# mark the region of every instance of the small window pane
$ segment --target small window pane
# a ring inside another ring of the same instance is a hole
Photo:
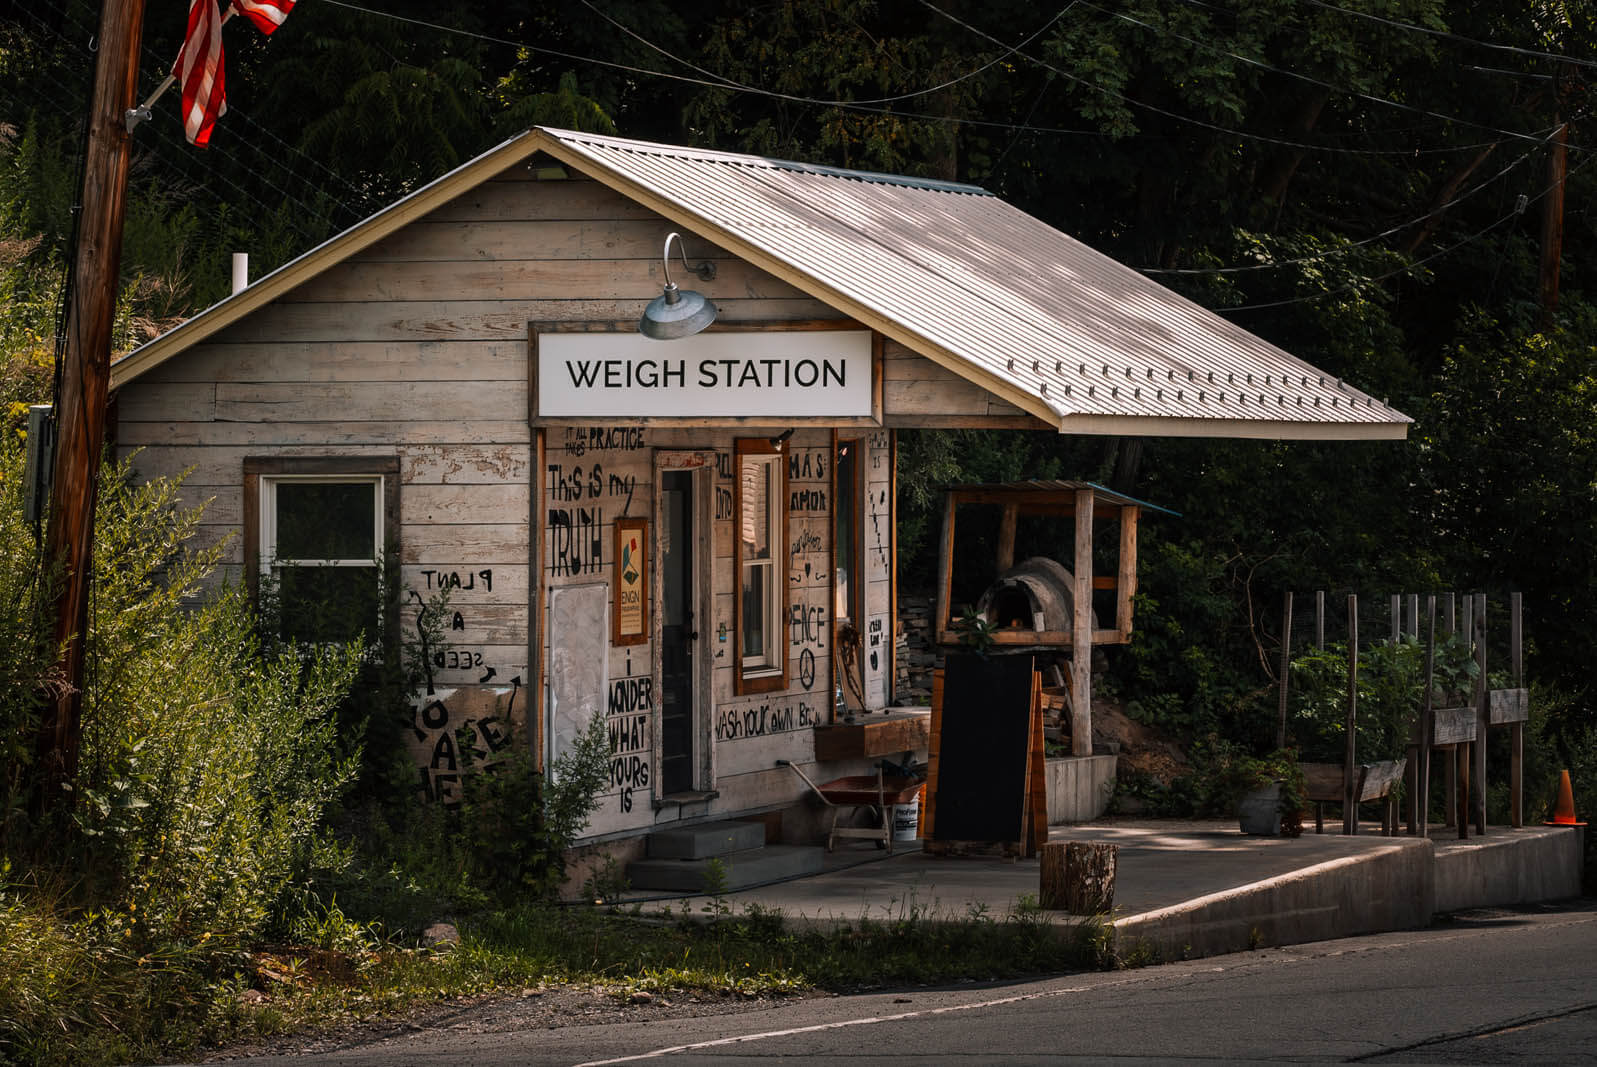
[[[752,457],[743,459],[741,472],[742,484],[742,511],[740,522],[742,541],[742,558],[745,563],[771,559],[771,504],[775,463],[768,457]]]
[[[275,567],[281,635],[286,639],[306,643],[348,642],[362,635],[369,641],[378,639],[381,605],[378,567]]]
[[[766,655],[766,629],[767,625],[769,585],[768,579],[770,567],[744,566],[741,587],[742,603],[742,651],[745,664],[759,665],[764,663]]]
[[[332,560],[375,559],[377,555],[375,540],[375,495],[378,488],[374,482],[331,483],[282,481],[276,484],[276,558],[287,560]]]
[[[856,451],[859,445],[852,442],[839,446],[835,466],[836,496],[834,503],[834,565],[836,597],[833,614],[839,623],[853,619],[853,583],[855,572],[854,549],[857,535],[856,514],[856,501],[858,496]]]

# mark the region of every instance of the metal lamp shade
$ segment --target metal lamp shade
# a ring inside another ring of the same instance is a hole
[[[654,299],[647,307],[639,322],[639,331],[647,337],[660,340],[678,339],[698,333],[715,321],[718,309],[697,291],[683,291],[671,283],[667,283],[661,296]]]

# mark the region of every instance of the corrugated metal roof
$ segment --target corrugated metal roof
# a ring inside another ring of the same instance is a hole
[[[551,153],[626,192],[651,200],[655,208],[1067,432],[1323,438],[1402,438],[1410,418],[976,187],[817,167],[733,153],[700,151],[549,129],[560,147]]]
[[[1402,438],[1408,417],[974,186],[847,170],[535,127],[464,165],[119,360],[112,368],[112,387],[125,383],[520,160],[544,151],[966,378],[1066,433],[1341,439]]]

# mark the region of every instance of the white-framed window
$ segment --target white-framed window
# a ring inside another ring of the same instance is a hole
[[[784,571],[786,530],[787,460],[784,447],[762,438],[736,441],[736,532],[737,608],[736,687],[740,694],[786,689],[785,621],[787,613],[787,583]]]
[[[282,636],[304,642],[347,641],[363,635],[369,643],[385,637],[383,561],[397,534],[397,461],[286,457],[246,461],[246,500],[255,505],[246,546],[251,583],[259,601],[275,614]]]

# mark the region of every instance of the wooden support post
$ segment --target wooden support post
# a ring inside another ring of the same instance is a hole
[[[1316,622],[1315,627],[1315,650],[1323,650],[1325,643],[1325,592],[1316,590],[1315,599]]]
[[[1487,599],[1485,594],[1477,594],[1474,598],[1472,631],[1476,646],[1476,658],[1479,670],[1477,682],[1477,723],[1476,738],[1473,745],[1473,762],[1472,775],[1475,780],[1471,794],[1474,819],[1477,835],[1486,834],[1486,793],[1487,789],[1486,766],[1487,733],[1489,726],[1489,685],[1487,681],[1486,616]]]
[[[1075,493],[1075,523],[1071,699],[1072,755],[1089,756],[1093,752],[1091,707],[1092,679],[1092,644],[1093,530],[1094,491],[1086,488]]]
[[[1343,786],[1344,803],[1343,834],[1356,835],[1358,831],[1358,789],[1356,770],[1356,728],[1358,639],[1357,595],[1348,594],[1348,639],[1347,706],[1345,721],[1345,748]]]
[[[1398,644],[1402,634],[1402,594],[1391,594],[1390,599],[1391,633],[1390,638],[1393,645]]]
[[[1278,722],[1276,741],[1276,748],[1280,749],[1286,747],[1286,728],[1287,724],[1291,636],[1293,608],[1293,592],[1287,591],[1284,598],[1279,681]]]
[[[1455,594],[1450,592],[1444,595],[1444,627],[1446,634],[1451,635],[1457,632],[1455,609]]]
[[[1133,505],[1123,505],[1120,510],[1120,544],[1117,575],[1116,625],[1121,643],[1130,643],[1133,627],[1133,601],[1137,586],[1137,543],[1140,508]]]
[[[1006,503],[1002,509],[995,561],[998,575],[1002,576],[1014,567],[1016,533],[1019,507],[1017,503]]]
[[[952,552],[955,536],[956,506],[953,491],[945,491],[944,513],[939,545],[937,600],[935,619],[935,640],[940,641],[950,630],[952,606]]]
[[[85,651],[97,478],[105,436],[113,323],[115,318],[132,139],[125,117],[135,104],[145,0],[108,0],[102,6],[75,255],[65,318],[62,372],[55,410],[56,449],[44,559],[62,568],[62,582],[54,604],[52,647],[60,650],[60,684],[46,694],[34,745],[37,758],[33,802],[39,812],[70,807],[79,758]]]
[[[1523,805],[1524,721],[1517,721],[1511,725],[1511,825],[1517,829],[1523,826]],[[1522,649],[1522,593],[1513,591],[1510,596],[1510,648],[1512,684],[1515,688],[1524,688]]]
[[[1109,914],[1113,906],[1118,846],[1108,843],[1084,842],[1050,842],[1041,849],[1040,865],[1039,904],[1044,909],[1065,911],[1072,914],[1093,915]]]

